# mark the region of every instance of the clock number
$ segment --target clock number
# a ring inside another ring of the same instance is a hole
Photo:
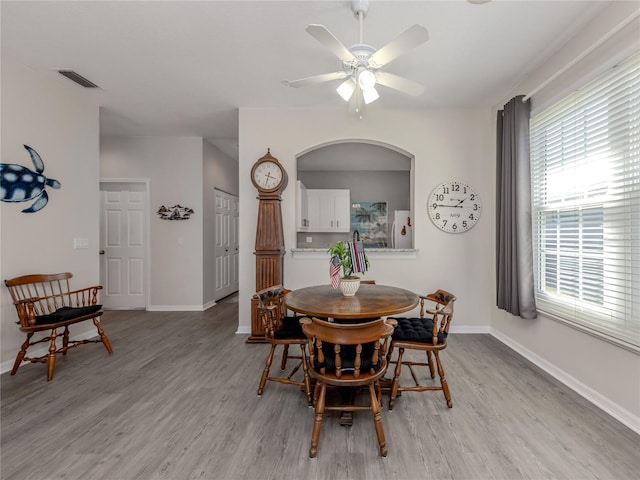
[[[473,205],[473,210],[476,211],[478,210],[478,205],[476,204]]]
[[[444,201],[444,195],[442,194],[437,194],[436,197],[436,201]]]
[[[467,228],[467,221],[465,220],[463,220],[462,225],[463,228]]]
[[[440,213],[436,213],[435,218],[437,220],[441,219],[440,218]]]
[[[443,186],[443,194],[448,194],[449,193],[449,189],[447,187]],[[439,195],[439,197],[443,197],[439,199],[442,200],[444,199],[444,196],[442,195]]]
[[[456,228],[458,228],[456,223],[454,223],[451,228],[453,229],[451,230],[455,230],[454,231],[458,229]]]
[[[434,210],[437,208],[437,204],[435,203],[434,204],[433,202],[432,207]]]
[[[470,221],[471,220],[474,220],[474,215],[472,212],[469,216]]]
[[[457,192],[459,192],[460,188],[458,187],[461,187],[457,184],[453,184],[452,187],[452,191]]]

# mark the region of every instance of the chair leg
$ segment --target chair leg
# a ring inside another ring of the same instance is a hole
[[[376,396],[377,394],[378,403],[379,401],[381,408],[383,405],[383,401],[381,384],[379,380],[378,382],[375,382]]]
[[[269,372],[273,359],[276,346],[275,344],[271,344],[270,351],[265,363],[265,367],[262,374],[259,386],[257,393],[258,395],[262,395],[266,384]]]
[[[281,370],[285,370],[287,361],[288,360],[289,346],[288,344],[284,344],[284,346],[281,361]]]
[[[315,414],[309,453],[310,458],[314,458],[317,454],[318,445],[322,426],[323,416],[325,408],[326,385],[323,382],[320,386],[319,394],[315,406]]]
[[[393,344],[392,343],[389,347],[387,354],[386,361],[387,361],[387,365],[391,365],[391,359],[394,348]]]
[[[110,355],[113,351],[109,340],[101,325],[100,321],[98,317],[97,317],[93,319],[93,322],[97,329],[102,342],[107,350]]]
[[[63,334],[63,349],[62,354],[66,356],[69,340],[69,331],[68,326],[65,326],[65,328]]]
[[[56,357],[56,351],[57,349],[56,344],[57,332],[56,328],[52,328],[51,337],[48,356],[47,357],[47,381],[52,380],[55,367]]]
[[[313,405],[315,406],[317,403],[319,395],[320,390],[320,386],[321,386],[320,382],[316,381],[315,383],[313,395]]]
[[[444,370],[441,363],[438,351],[433,351],[436,360],[438,371],[440,378],[441,385],[448,407],[452,409],[452,402],[447,382],[445,376]]]
[[[34,333],[27,333],[26,341],[22,345],[20,350],[17,355],[15,360],[14,365],[11,371],[11,375],[15,375],[25,356],[27,348],[30,346],[30,340]]]
[[[395,400],[398,394],[399,384],[399,379],[401,372],[402,363],[402,359],[404,352],[404,348],[398,348],[398,354],[397,361],[394,372],[394,376],[392,382],[390,395],[389,406],[389,410],[392,410],[394,406]]]
[[[373,414],[374,420],[374,424],[379,446],[380,455],[386,458],[387,452],[386,441],[382,421],[381,408],[377,396],[374,385],[373,384],[369,384],[370,395],[371,399],[371,409]]]
[[[302,364],[304,379],[304,385],[305,393],[307,397],[308,405],[312,405],[310,376],[308,370],[308,366],[306,354],[306,348],[304,344],[300,345],[300,349],[301,347]]]
[[[435,378],[435,367],[433,363],[432,356],[430,351],[426,351],[430,373],[432,379]]]

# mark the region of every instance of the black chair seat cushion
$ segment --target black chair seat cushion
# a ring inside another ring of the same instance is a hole
[[[429,318],[405,317],[394,317],[393,319],[397,321],[397,324],[392,335],[392,340],[403,341],[409,341],[433,344],[432,332],[433,326],[433,320]],[[438,344],[443,344],[448,334],[440,331],[437,335],[438,340]]]
[[[299,321],[304,316],[287,316],[282,318],[282,322],[280,328],[274,332],[274,339],[305,339],[306,337],[302,330],[302,327]]]
[[[320,371],[324,367],[327,374],[334,374],[336,370],[334,344],[328,343],[323,343],[322,348],[325,359],[323,363],[318,361],[318,355],[315,356],[314,363],[314,367],[316,371]],[[377,372],[381,366],[381,357],[378,358],[378,362],[374,365],[372,362],[372,358],[375,342],[362,344],[360,372],[368,372],[372,369]],[[356,345],[342,345],[340,354],[342,365],[341,372],[353,372],[355,369],[356,349]]]
[[[94,313],[98,312],[102,307],[102,305],[99,304],[93,305],[81,307],[71,307],[65,306],[58,309],[53,313],[45,315],[36,316],[36,325],[42,325],[62,322]]]

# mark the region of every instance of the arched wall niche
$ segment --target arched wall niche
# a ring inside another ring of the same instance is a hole
[[[395,210],[407,210],[413,213],[414,169],[414,156],[400,148],[380,142],[358,139],[343,139],[312,146],[296,155],[296,168],[297,180],[301,182],[306,189],[350,189],[351,204],[354,210],[359,205],[386,203],[387,211],[384,228],[386,232],[387,242],[378,248],[392,248],[392,233],[391,229]],[[323,248],[339,240],[348,240],[352,234],[352,229],[349,233],[315,232],[297,232],[297,248]],[[411,242],[409,247],[413,247],[413,238],[410,234]],[[301,195],[298,191],[298,202]]]

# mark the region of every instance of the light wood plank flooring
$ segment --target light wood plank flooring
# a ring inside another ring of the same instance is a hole
[[[100,344],[84,345],[58,359],[54,379],[47,383],[44,364],[23,365],[15,376],[1,375],[1,478],[6,480],[89,479],[111,480],[254,479],[615,479],[640,479],[640,437],[488,335],[451,335],[448,349],[442,355],[455,407],[448,410],[441,392],[403,393],[392,412],[382,409],[389,453],[385,459],[379,456],[370,412],[355,412],[353,427],[340,427],[336,414],[326,415],[316,459],[307,457],[314,413],[297,387],[269,382],[262,398],[255,394],[268,346],[244,343],[245,336],[234,334],[237,324],[237,303],[223,301],[206,312],[105,312],[103,323],[115,351],[110,357]]]

